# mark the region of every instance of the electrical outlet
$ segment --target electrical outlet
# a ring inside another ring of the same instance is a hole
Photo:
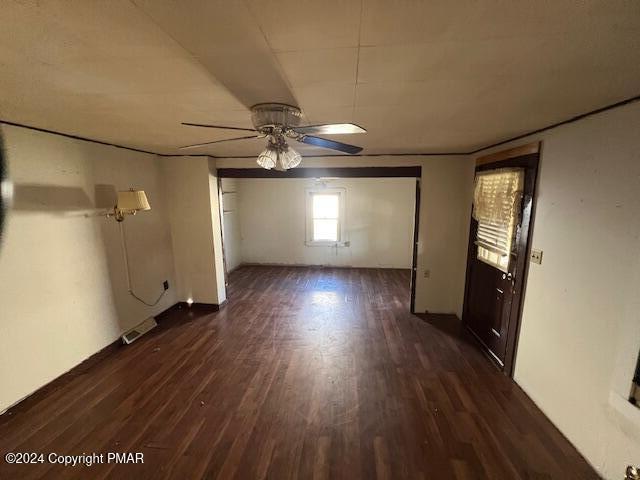
[[[163,283],[164,290],[168,290],[169,288],[169,284],[168,280],[165,280]]]
[[[430,278],[430,271],[429,269],[425,269],[423,273],[425,279],[426,278]]]
[[[532,249],[530,257],[530,259],[532,263],[541,264],[542,262],[542,258],[543,254],[542,250],[540,250]]]

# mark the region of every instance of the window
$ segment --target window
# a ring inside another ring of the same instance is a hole
[[[308,245],[334,245],[343,243],[344,199],[344,189],[319,189],[307,190],[307,230],[306,241]]]
[[[478,227],[476,241],[478,259],[499,269],[504,272],[508,272],[515,229],[519,221],[520,210],[524,179],[524,173],[522,169],[502,169],[477,173],[474,191],[474,205],[473,216],[478,222]]]

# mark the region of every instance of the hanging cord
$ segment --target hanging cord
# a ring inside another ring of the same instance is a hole
[[[129,266],[127,245],[126,242],[126,238],[124,233],[123,222],[118,222],[119,226],[123,254],[123,258],[125,266],[127,283],[127,290],[130,295],[137,300],[147,306],[151,307],[157,305],[162,298],[166,292],[164,289],[154,303],[148,303],[144,300],[135,294],[132,288],[131,283],[131,276]]]

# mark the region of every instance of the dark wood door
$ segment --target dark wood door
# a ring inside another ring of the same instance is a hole
[[[478,259],[478,247],[476,243],[478,222],[472,218],[469,241],[463,320],[466,326],[476,337],[498,365],[511,375],[517,342],[529,252],[529,238],[534,210],[534,199],[538,160],[538,153],[534,153],[485,164],[477,167],[475,172],[517,167],[523,168],[525,174],[523,193],[518,224],[515,228],[512,252],[509,264],[508,271],[504,272],[493,266]]]
[[[493,266],[478,260],[474,257],[470,271],[470,290],[468,300],[467,318],[469,327],[500,363],[504,363],[507,334],[509,326],[514,283],[512,271],[507,275]],[[514,263],[512,260],[510,270],[512,269]]]

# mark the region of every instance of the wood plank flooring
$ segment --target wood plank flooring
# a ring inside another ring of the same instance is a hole
[[[514,383],[498,372],[469,339],[458,333],[452,317],[422,319],[408,314],[409,270],[327,269],[272,267],[243,267],[231,274],[228,304],[218,313],[206,314],[184,308],[171,310],[158,328],[135,343],[80,366],[0,417],[0,452],[54,452],[65,455],[98,452],[143,452],[145,463],[132,465],[101,464],[71,467],[47,464],[9,465],[0,460],[0,478],[87,478],[348,479],[581,479],[598,478],[585,461]]]

